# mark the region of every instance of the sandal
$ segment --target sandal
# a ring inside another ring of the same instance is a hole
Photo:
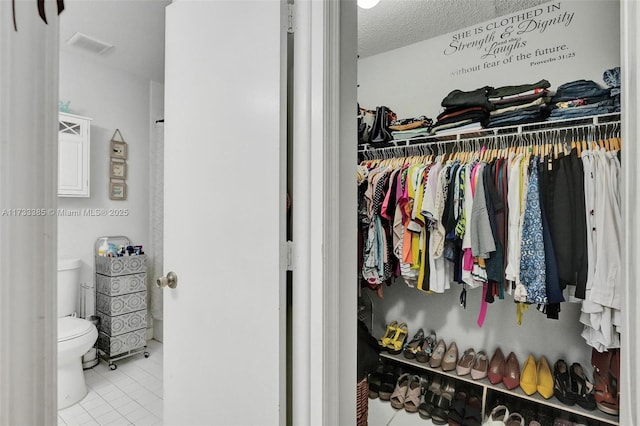
[[[377,341],[382,349],[386,349],[390,341],[392,340],[396,333],[396,328],[398,324],[397,321],[394,321],[387,325],[387,327],[384,336]]]
[[[429,335],[424,339],[423,343],[419,349],[416,353],[416,361],[423,363],[428,363],[433,353],[434,349],[436,345],[436,333],[432,330]]]
[[[617,399],[612,391],[610,376],[608,374],[604,375],[594,370],[593,376],[595,384],[594,391],[594,397],[597,408],[601,411],[608,414],[617,416],[619,413],[619,404]]]
[[[600,353],[593,349],[592,353],[591,362],[594,368],[593,374],[594,382],[594,398],[598,409],[605,413],[613,415],[619,415],[619,406],[616,375],[619,370],[619,357],[616,361],[614,350],[610,350],[606,352]],[[618,365],[614,365],[617,361]],[[616,353],[619,355],[619,351]]]
[[[577,395],[571,391],[571,387],[570,376],[568,367],[566,363],[563,359],[559,359],[554,365],[554,396],[562,403],[569,406],[574,405],[577,399]]]
[[[439,395],[431,390],[427,390],[427,391],[424,397],[424,401],[418,408],[418,413],[421,418],[426,420],[430,419],[433,411],[438,401]]]
[[[396,366],[389,364],[385,366],[379,390],[379,398],[384,401],[389,401],[391,396],[395,389],[399,374],[399,370]]]
[[[465,417],[465,411],[467,403],[467,393],[463,391],[458,391],[455,395],[450,407],[448,415],[448,424],[452,426],[461,426]]]
[[[406,373],[400,376],[397,381],[394,392],[391,394],[390,399],[391,406],[396,409],[402,409],[404,405],[410,378],[410,374]]]
[[[446,425],[448,422],[448,415],[450,407],[451,402],[451,398],[450,394],[444,394],[444,393],[438,397],[434,408],[431,414],[431,421],[436,425]]]
[[[408,333],[407,323],[401,323],[397,325],[395,334],[391,341],[390,340],[386,347],[389,353],[395,355],[399,354],[402,350]]]
[[[412,359],[416,358],[416,354],[422,348],[424,341],[424,332],[422,328],[420,328],[413,338],[405,347],[403,353],[404,357],[408,359]]]
[[[573,363],[570,368],[571,386],[572,391],[576,394],[577,398],[576,402],[581,407],[587,410],[593,410],[596,408],[596,404],[593,393],[593,385],[589,382],[584,373],[582,366],[578,363]]]
[[[482,423],[482,402],[481,398],[475,395],[471,395],[468,399],[465,409],[463,421],[463,426],[480,426]]]
[[[435,375],[435,376],[427,389],[437,395],[441,395],[443,387],[442,383],[442,379],[440,375]]]
[[[409,382],[404,401],[404,409],[410,413],[414,413],[418,411],[420,403],[420,399],[422,392],[422,379],[419,375],[415,375],[411,377]]]

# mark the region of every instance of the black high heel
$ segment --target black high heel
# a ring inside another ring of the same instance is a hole
[[[596,404],[593,393],[594,387],[592,383],[588,381],[583,369],[579,363],[573,363],[570,368],[571,388],[572,392],[576,394],[576,401],[579,406],[587,410],[593,410],[596,408]]]
[[[571,406],[575,404],[578,396],[572,391],[569,369],[566,363],[563,359],[559,359],[554,365],[554,370],[553,374],[554,380],[554,396],[562,403],[566,405]]]

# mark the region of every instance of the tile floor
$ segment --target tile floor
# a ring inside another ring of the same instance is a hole
[[[146,358],[141,354],[117,361],[117,369],[112,371],[106,362],[102,360],[94,369],[85,370],[85,377],[89,391],[86,397],[77,404],[68,408],[58,411],[58,425],[65,425],[74,426],[85,425],[102,426],[106,425],[123,426],[143,426],[162,425],[163,407],[163,385],[162,378],[163,348],[160,342],[152,340],[148,342],[148,350],[150,357]]]

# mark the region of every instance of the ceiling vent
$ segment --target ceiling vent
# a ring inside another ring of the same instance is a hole
[[[66,42],[70,45],[99,55],[103,54],[115,46],[104,42],[79,32],[77,32]]]

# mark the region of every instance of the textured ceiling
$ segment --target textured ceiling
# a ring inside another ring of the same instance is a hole
[[[130,72],[151,80],[164,82],[164,27],[165,7],[172,0],[65,0],[66,9],[61,16],[61,49],[74,51],[100,63]],[[537,5],[550,0],[381,0],[377,6],[368,10],[358,8],[358,49],[361,57],[369,56],[411,44]],[[101,56],[82,51],[77,48],[68,46],[65,42],[77,31],[114,45],[114,49]]]
[[[60,16],[60,49],[76,52],[99,63],[135,74],[143,78],[160,82],[164,82],[164,46],[165,8],[172,0],[65,0],[65,11]],[[73,46],[69,46],[66,42],[76,32],[80,32],[115,46],[103,55],[92,54]]]
[[[380,0],[379,4],[371,9],[364,9],[358,8],[358,52],[361,57],[366,57],[411,44],[464,28],[501,16],[538,5],[550,0]]]

